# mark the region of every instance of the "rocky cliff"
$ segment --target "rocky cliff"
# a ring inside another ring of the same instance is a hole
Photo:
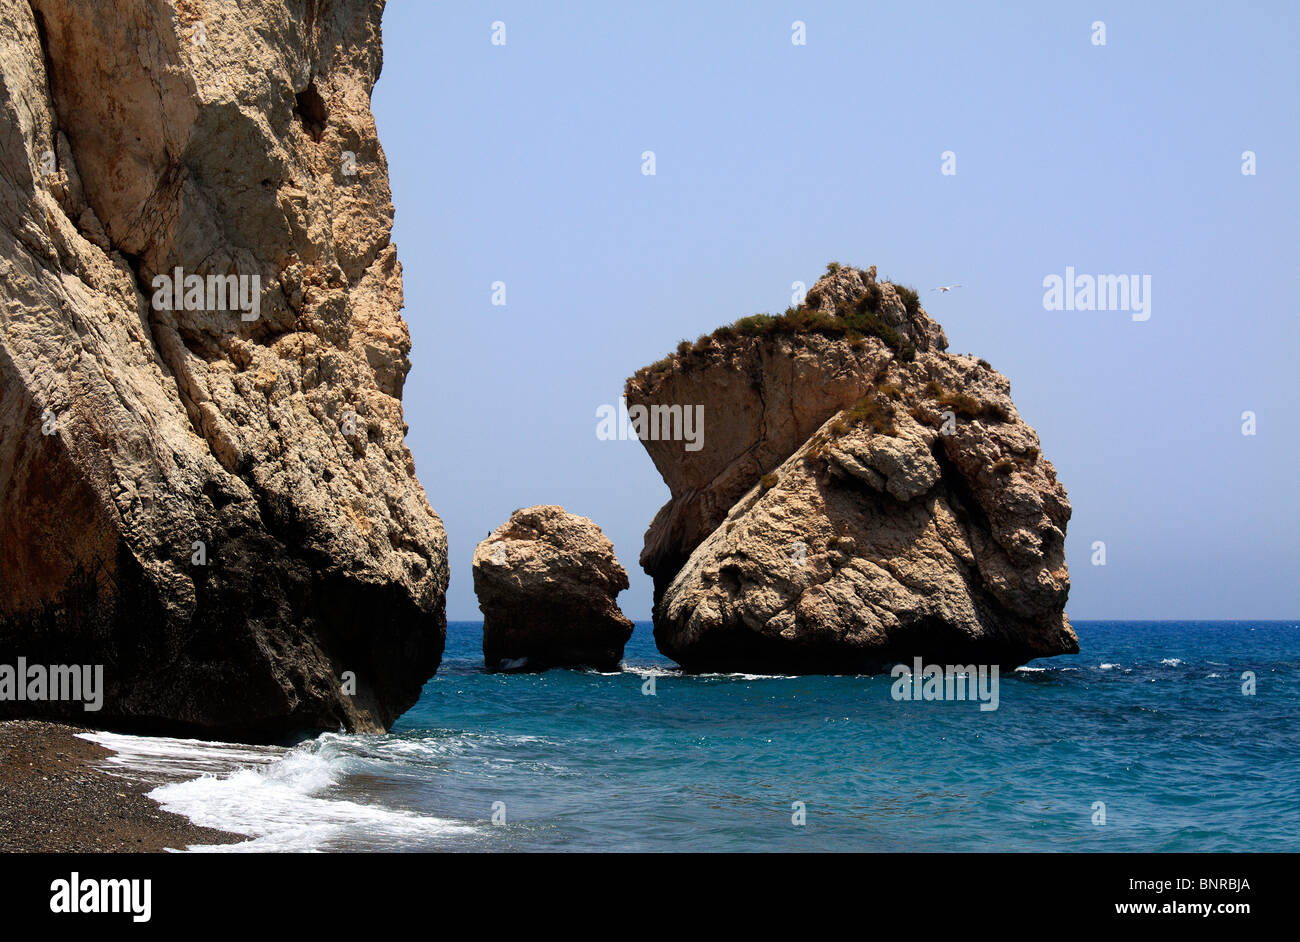
[[[877,281],[875,269],[836,268],[812,287],[804,305],[777,317],[758,315],[717,331],[629,379],[625,393],[631,405],[704,404],[704,446],[693,454],[672,440],[644,441],[673,494],[648,531],[641,563],[656,581],[655,634],[661,651],[691,670],[870,672],[918,656],[943,662],[1019,664],[1031,658],[1078,650],[1064,610],[1069,585],[1063,550],[1069,502],[1034,433],[1014,409],[1007,380],[982,360],[948,354],[942,330],[923,312],[914,291]]]
[[[322,729],[381,730],[413,702],[439,662],[445,633],[446,539],[419,483],[406,445],[401,396],[410,343],[401,315],[401,273],[390,235],[393,207],[368,97],[380,71],[380,3],[361,0],[101,0],[0,0],[0,284],[4,285],[0,334],[0,661],[103,664],[107,696],[95,723],[267,740]],[[88,717],[79,705],[24,703],[0,708]]]

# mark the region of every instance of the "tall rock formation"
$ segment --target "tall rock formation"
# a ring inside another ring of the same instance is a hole
[[[410,363],[386,167],[368,101],[381,66],[381,3],[361,0],[100,0],[0,0],[0,282],[3,286],[0,331],[0,662],[103,664],[107,690],[102,713],[83,714],[79,704],[0,703],[0,711],[49,712],[127,728],[275,740],[322,729],[380,730],[412,704],[439,662],[445,634],[446,537],[419,484],[405,438],[400,394]]]
[[[777,317],[746,317],[630,378],[625,394],[631,405],[704,404],[704,446],[693,454],[673,440],[644,441],[673,496],[651,524],[641,562],[656,582],[655,633],[660,650],[691,670],[869,673],[918,656],[941,662],[1019,664],[1034,657],[1077,651],[1077,640],[1063,611],[1069,587],[1063,540],[1071,506],[1033,431],[1014,411],[1007,380],[982,360],[946,354],[946,338],[910,290],[878,281],[873,269],[837,268],[814,284],[804,305]]]

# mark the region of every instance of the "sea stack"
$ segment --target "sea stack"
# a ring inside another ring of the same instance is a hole
[[[410,363],[387,169],[368,102],[381,64],[381,2],[204,4],[172,0],[0,0],[3,87],[0,91],[0,276],[4,304],[0,340],[0,663],[103,665],[103,710],[85,714],[80,702],[2,702],[0,713],[61,715],[102,726],[245,740],[278,740],[323,730],[381,731],[414,702],[439,661],[445,637],[446,537],[416,478],[400,400]]]
[[[543,505],[518,510],[475,549],[473,560],[473,582],[484,617],[483,647],[485,662],[490,669],[539,671],[554,667],[588,667],[606,671],[616,669],[634,625],[619,609],[615,597],[629,586],[628,575],[616,559],[612,544],[592,520],[566,512],[563,507]]]
[[[946,335],[921,307],[915,291],[876,279],[876,271],[834,265],[808,292],[805,303],[778,316],[757,315],[720,329],[627,380],[626,398],[631,405],[704,404],[706,429],[701,450],[691,453],[669,435],[643,440],[673,495],[648,530],[641,564],[656,582],[655,639],[661,651],[691,671],[871,673],[920,657],[927,663],[1020,665],[1031,658],[1077,652],[1077,639],[1064,612],[1069,585],[1063,550],[1070,505],[1036,434],[1015,412],[1008,381],[983,360],[946,353]]]

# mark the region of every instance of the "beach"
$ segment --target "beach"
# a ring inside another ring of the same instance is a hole
[[[223,844],[241,840],[240,836],[194,825],[183,817],[163,811],[146,793],[152,786],[135,783],[98,767],[111,751],[77,736],[83,730],[73,726],[39,721],[12,720],[0,722],[0,852],[134,852],[153,853],[200,844]]]

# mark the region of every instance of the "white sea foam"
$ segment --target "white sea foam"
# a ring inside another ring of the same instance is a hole
[[[113,750],[114,755],[105,761],[110,771],[150,783],[162,782],[148,794],[166,810],[184,816],[196,824],[247,836],[250,840],[236,844],[193,847],[195,851],[303,851],[373,849],[396,850],[456,846],[457,840],[476,832],[474,827],[433,816],[356,800],[346,784],[350,773],[382,766],[407,766],[439,761],[466,744],[439,740],[417,740],[327,734],[291,749],[95,733],[83,737]]]
[[[1180,658],[1164,658],[1160,663],[1165,666],[1178,666],[1184,663]]]
[[[713,679],[719,678],[746,681],[777,679],[793,679],[797,675],[765,674],[718,672],[702,673],[695,675],[688,675],[680,667],[652,666],[639,666],[623,663],[615,673],[622,674],[634,674],[643,678],[650,677],[665,677],[680,678],[689,677]]]
[[[799,675],[765,674],[737,673],[703,673],[696,676],[703,678],[720,678],[745,681],[799,679]]]
[[[114,753],[103,761],[107,770],[146,782],[162,782],[208,774],[218,774],[242,767],[273,762],[288,750],[281,747],[232,744],[197,740],[134,736],[103,732],[77,734],[81,737],[109,749]]]
[[[1121,665],[1116,663],[1103,663],[1099,665],[1099,669],[1104,670],[1110,670],[1121,667]]]
[[[657,666],[638,666],[622,664],[614,674],[633,674],[643,677],[681,677],[683,673],[680,668]]]

